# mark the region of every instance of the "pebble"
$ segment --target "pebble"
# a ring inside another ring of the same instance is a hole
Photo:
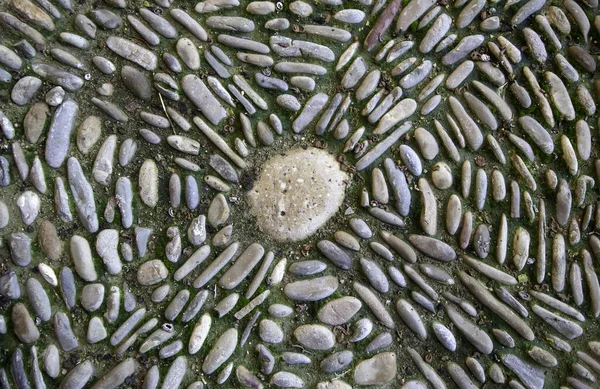
[[[179,387],[184,378],[187,371],[187,358],[184,356],[180,356],[173,361],[165,375],[165,377],[161,387],[161,389],[166,389],[174,387]]]
[[[316,301],[324,299],[334,293],[337,289],[339,285],[338,278],[331,276],[322,277],[288,283],[284,288],[284,292],[288,298],[298,301]]]
[[[432,173],[431,180],[435,187],[439,189],[448,189],[452,186],[453,182],[452,172],[451,172],[450,168],[446,163],[442,162],[437,162],[432,169]]]
[[[354,315],[361,309],[362,303],[357,299],[350,296],[346,296],[329,302],[320,309],[317,315],[320,321],[325,324],[334,326],[344,324],[351,320]]]
[[[202,80],[193,75],[187,75],[182,79],[181,86],[187,96],[213,125],[217,125],[226,115],[224,108],[222,106],[211,93]]]
[[[51,378],[55,378],[59,376],[60,370],[60,361],[59,350],[53,343],[47,346],[42,355],[42,359],[44,370]]]
[[[229,16],[211,16],[206,19],[206,23],[208,27],[220,30],[232,32],[251,32],[254,30],[255,26],[253,21],[249,19],[241,17]]]
[[[368,288],[358,282],[354,282],[353,287],[357,294],[362,299],[372,312],[386,327],[390,328],[394,328],[395,324],[391,316],[388,311],[375,294]]]
[[[327,264],[321,261],[317,260],[308,260],[306,261],[296,262],[290,265],[287,270],[290,273],[294,275],[305,276],[311,275],[318,274],[322,272],[327,268]]]
[[[575,116],[575,110],[566,88],[560,78],[555,74],[551,72],[545,72],[545,77],[548,84],[550,88],[550,96],[556,108],[562,116],[567,120],[574,120]]]
[[[455,351],[457,344],[456,339],[453,333],[443,324],[435,321],[432,325],[433,330],[436,337],[444,347],[450,351]]]
[[[352,262],[352,258],[342,249],[334,243],[326,240],[323,240],[317,243],[317,247],[321,253],[331,261],[335,265],[341,269],[346,270],[350,269]]]
[[[266,22],[264,26],[266,29],[278,31],[282,30],[286,30],[289,28],[290,24],[288,20],[284,18],[275,18],[277,19],[272,19]]]
[[[560,334],[568,339],[573,339],[578,337],[583,334],[583,329],[576,323],[557,315],[554,313],[538,305],[534,305],[532,309],[536,314],[552,327]]]
[[[445,305],[446,311],[450,319],[468,341],[478,350],[484,354],[490,354],[493,350],[493,343],[490,337],[478,327],[462,316],[456,309],[449,305]]]
[[[383,271],[376,263],[365,258],[361,258],[360,261],[361,268],[363,272],[366,276],[368,280],[372,287],[381,293],[387,293],[389,290],[389,282]]]
[[[206,374],[211,374],[230,358],[237,346],[238,340],[238,330],[231,328],[224,332],[216,341],[214,345],[205,358],[202,367],[203,372]]]
[[[41,205],[41,201],[39,197],[35,192],[29,191],[25,191],[17,198],[16,204],[19,209],[21,213],[21,217],[24,224],[29,225],[33,224],[39,213]]]
[[[40,333],[26,307],[22,303],[18,303],[13,306],[11,314],[11,318],[14,328],[15,333],[19,340],[27,344],[36,342],[40,338]]]
[[[61,347],[65,351],[70,351],[79,347],[79,344],[77,338],[73,332],[68,316],[62,312],[56,312],[54,316],[53,324],[56,337]]]
[[[289,10],[296,15],[304,18],[310,16],[313,12],[313,10],[311,6],[307,3],[303,1],[299,0],[295,1],[294,1],[289,4]]]
[[[132,358],[128,358],[117,365],[111,370],[106,374],[99,379],[92,387],[94,389],[107,389],[117,387],[123,383],[124,383],[125,379],[133,374],[134,374],[137,364]]]
[[[351,351],[346,350],[346,351],[337,352],[323,359],[320,364],[321,370],[322,370],[328,373],[338,372],[348,367],[352,363],[354,355]]]
[[[193,18],[186,12],[180,9],[171,9],[169,13],[172,18],[184,27],[197,38],[202,41],[207,41],[208,37],[206,30]]]
[[[279,325],[275,322],[269,319],[264,319],[259,322],[259,335],[262,341],[266,343],[277,344],[282,342],[284,335],[282,330]]]
[[[67,176],[80,221],[89,232],[96,232],[99,228],[95,205],[95,201],[93,191],[83,172],[79,161],[73,157],[69,157],[67,164]]]
[[[301,378],[294,374],[289,372],[281,371],[276,373],[271,377],[270,384],[278,387],[285,388],[302,388],[305,386],[305,382]]]
[[[31,261],[32,257],[31,248],[31,238],[24,233],[20,232],[11,233],[7,238],[8,245],[13,263],[18,266],[24,267],[29,265]],[[15,273],[11,273],[11,279]]]
[[[410,235],[409,240],[412,245],[424,254],[434,259],[444,262],[448,262],[453,261],[456,257],[456,252],[452,248],[452,247],[441,241],[434,238],[424,236],[416,235]]]
[[[302,325],[297,327],[294,331],[294,336],[301,345],[312,350],[327,350],[332,348],[336,343],[334,335],[327,327],[316,324],[310,325]]]
[[[51,167],[56,168],[60,167],[66,158],[69,148],[71,134],[74,129],[78,113],[78,105],[75,101],[68,99],[58,107],[52,119],[48,132],[46,143],[46,161]]]
[[[29,278],[26,283],[26,288],[27,294],[29,298],[30,303],[38,317],[43,321],[49,321],[52,315],[50,301],[48,296],[41,283],[37,279],[33,278]]]
[[[37,92],[41,86],[42,82],[39,78],[30,76],[26,76],[18,80],[14,86],[11,92],[11,98],[14,103],[18,105],[23,106],[29,103],[29,102]]]
[[[10,217],[8,208],[4,202],[0,200],[0,229],[5,228],[8,224],[10,220]]]
[[[93,344],[97,343],[103,340],[107,337],[107,332],[103,322],[101,318],[96,316],[91,318],[88,326],[87,335],[87,339],[88,343]]]
[[[87,359],[74,367],[62,380],[60,385],[61,389],[72,389],[83,388],[88,383],[95,371],[94,363]]]
[[[111,229],[107,229],[99,232],[96,238],[96,250],[98,254],[102,259],[109,274],[116,274],[121,273],[122,265],[117,247],[118,245],[118,238],[119,234],[117,230]]]
[[[502,363],[509,369],[525,384],[527,388],[535,389],[539,389],[543,388],[545,380],[543,371],[528,364],[513,354],[503,354],[501,358]]]
[[[377,354],[371,358],[361,361],[356,367],[354,373],[354,381],[359,385],[378,385],[383,384],[395,378],[397,373],[396,358],[396,354],[389,352],[386,352]]]
[[[421,340],[427,339],[427,332],[420,316],[411,304],[407,301],[403,299],[399,299],[396,305],[397,310],[402,320],[410,330],[414,332]]]
[[[110,36],[106,41],[107,47],[116,54],[138,65],[147,70],[153,71],[157,65],[157,57],[150,51],[126,39],[115,36]]]
[[[268,307],[268,311],[271,316],[277,318],[281,318],[286,317],[293,313],[294,312],[292,308],[286,305],[282,304],[273,304]]]

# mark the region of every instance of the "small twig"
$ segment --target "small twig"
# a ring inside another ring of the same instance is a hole
[[[303,353],[311,355],[314,354],[310,351],[305,349],[303,346],[295,344],[292,344],[292,347],[295,347],[301,349]]]
[[[335,375],[336,380],[337,379],[342,378],[348,374],[351,370],[346,370],[345,372]]]
[[[159,98],[164,112],[171,126],[173,133],[176,134],[174,125],[166,109],[163,98],[161,93],[159,93]]]

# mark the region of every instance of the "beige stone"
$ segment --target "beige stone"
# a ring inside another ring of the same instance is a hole
[[[263,167],[260,175],[253,188],[248,194],[252,214],[256,217],[257,225],[263,232],[280,241],[296,241],[301,240],[311,235],[327,222],[337,211],[342,203],[348,179],[348,175],[340,169],[339,164],[333,156],[323,150],[315,148],[303,149],[299,148],[287,152],[284,156],[278,155],[267,161]]]
[[[354,380],[359,385],[376,385],[385,383],[395,378],[397,372],[396,357],[395,353],[385,352],[376,355],[369,359],[364,360],[357,365],[354,374]]]

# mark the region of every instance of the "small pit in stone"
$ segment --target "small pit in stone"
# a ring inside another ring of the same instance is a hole
[[[306,238],[315,232],[322,226],[337,212],[343,201],[349,177],[340,167],[334,156],[323,150],[311,147],[306,149],[297,148],[272,158],[266,162],[248,195],[250,210],[260,230],[278,241],[298,241]]]

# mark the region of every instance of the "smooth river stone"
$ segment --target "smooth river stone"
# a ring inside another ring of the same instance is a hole
[[[98,276],[94,266],[90,247],[88,241],[84,238],[75,234],[70,241],[70,247],[71,257],[75,266],[75,269],[79,276],[86,281],[91,282],[96,281]]]
[[[315,350],[326,350],[330,349],[335,345],[336,341],[334,334],[329,328],[321,325],[301,325],[294,330],[294,335],[298,342],[308,349]]]
[[[329,302],[319,310],[317,315],[320,321],[328,325],[332,325],[332,326],[345,324],[361,309],[362,305],[361,301],[354,297],[350,296],[346,296]]]
[[[230,358],[237,346],[238,340],[238,332],[235,328],[230,328],[221,335],[216,341],[213,347],[204,360],[202,367],[203,372],[206,374],[211,374]]]
[[[67,163],[67,175],[70,188],[73,195],[73,199],[75,203],[78,216],[80,221],[87,230],[92,233],[96,232],[98,230],[99,226],[98,218],[96,212],[96,205],[93,190],[84,173],[78,160],[74,157],[70,157]]]
[[[166,267],[162,261],[158,259],[154,259],[156,260],[151,260],[144,263],[138,268],[137,275],[137,279],[140,284],[144,286],[154,285],[162,281],[168,277],[168,271]]]
[[[284,292],[288,298],[297,301],[316,301],[324,299],[333,294],[337,289],[339,285],[339,282],[337,278],[332,276],[324,276],[326,277],[315,278],[307,280],[298,281],[287,284],[284,288]]]
[[[158,168],[154,160],[146,159],[140,168],[139,173],[139,192],[143,203],[152,208],[156,207],[158,200]]]
[[[238,258],[236,261],[219,280],[218,283],[223,289],[229,290],[234,288],[239,285],[260,261],[264,254],[264,249],[259,243],[254,243],[249,246]]]
[[[60,167],[66,158],[69,150],[72,132],[75,127],[78,111],[78,104],[74,101],[69,99],[58,107],[54,115],[48,131],[48,135],[46,141],[45,156],[47,164],[54,168]]]
[[[395,378],[397,372],[396,357],[396,353],[387,352],[383,353],[377,354],[371,358],[361,361],[356,367],[354,373],[354,380],[359,385],[378,385],[383,384]]]
[[[147,70],[154,70],[157,65],[157,58],[155,54],[150,51],[126,39],[114,36],[110,36],[106,41],[107,47],[120,56],[138,65]]]
[[[192,102],[213,125],[218,125],[220,121],[226,117],[227,113],[223,107],[200,78],[194,75],[191,74],[184,76],[181,82],[181,86],[185,94]]]
[[[21,303],[17,303],[12,309],[12,315],[11,313],[13,327],[16,335],[23,343],[32,343],[38,340],[40,336],[40,333],[26,307]]]
[[[97,310],[100,306],[104,300],[105,289],[103,284],[95,283],[97,284],[89,284],[84,286],[81,293],[81,299],[80,297],[81,304],[85,309],[91,312]]]

